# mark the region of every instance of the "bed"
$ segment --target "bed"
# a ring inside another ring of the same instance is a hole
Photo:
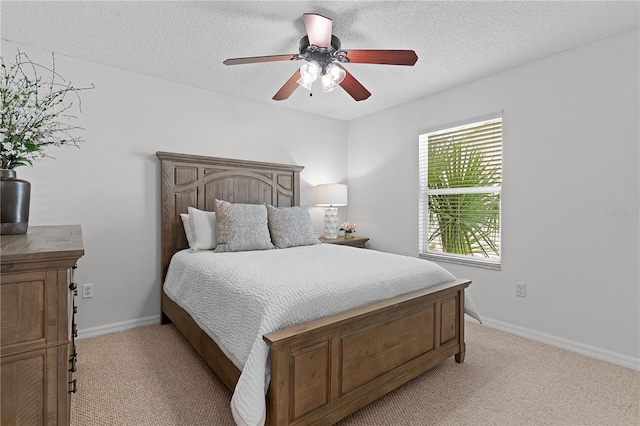
[[[452,356],[460,363],[465,357],[464,329],[465,289],[471,282],[467,280],[453,280],[441,284],[400,295],[264,334],[263,338],[269,349],[270,380],[266,397],[266,425],[332,424]],[[299,206],[300,166],[235,160],[162,152],[156,154],[161,161],[161,224],[162,228],[161,259],[163,283],[173,255],[188,247],[180,217],[190,206],[209,211],[215,210],[215,199],[236,203],[257,204],[266,203],[278,207]],[[162,322],[174,324],[232,392],[242,373],[234,362],[186,310],[168,296],[163,287],[162,296]],[[343,246],[343,250],[362,250]]]

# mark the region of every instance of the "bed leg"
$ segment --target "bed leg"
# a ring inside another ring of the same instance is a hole
[[[163,312],[161,314],[161,325],[171,324],[172,322],[170,318]]]
[[[463,342],[461,349],[461,351],[455,354],[455,361],[458,363],[463,363],[464,361],[466,350],[466,346]]]
[[[465,299],[464,288],[459,291],[458,298],[458,311],[456,316],[456,320],[458,329],[458,336],[460,344],[460,351],[455,354],[455,361],[458,363],[463,363],[464,361],[466,351],[465,336],[465,320],[464,305]]]

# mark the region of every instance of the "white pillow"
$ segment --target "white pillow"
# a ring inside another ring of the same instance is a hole
[[[203,211],[192,207],[188,207],[189,216],[193,240],[193,244],[190,246],[192,251],[205,250],[210,250],[215,249],[217,245],[216,232],[216,216],[215,212]]]
[[[191,227],[190,219],[189,214],[180,214],[180,217],[182,221],[186,238],[190,249],[193,245],[193,233]]]

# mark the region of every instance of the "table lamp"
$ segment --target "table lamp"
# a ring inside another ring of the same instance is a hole
[[[325,207],[324,238],[331,239],[336,239],[338,230],[337,217],[338,206],[347,206],[347,185],[341,184],[322,184],[315,187],[315,205],[318,206]]]

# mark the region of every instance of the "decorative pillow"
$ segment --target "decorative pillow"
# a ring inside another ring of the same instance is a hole
[[[191,227],[190,219],[189,214],[180,214],[180,217],[182,221],[185,234],[188,244],[190,248],[193,246],[193,233]]]
[[[267,204],[268,220],[268,224],[273,244],[278,248],[283,248],[312,245],[321,243],[320,241],[314,234],[309,213],[307,206],[300,206],[284,208],[277,208]]]
[[[266,206],[262,204],[233,204],[225,201],[215,200],[216,206],[216,232],[218,244],[214,252],[230,252],[273,249],[273,245],[271,241],[268,227]]]
[[[192,236],[192,243],[190,246],[192,251],[215,249],[217,245],[216,232],[216,213],[214,212],[203,211],[192,207],[188,207]]]

